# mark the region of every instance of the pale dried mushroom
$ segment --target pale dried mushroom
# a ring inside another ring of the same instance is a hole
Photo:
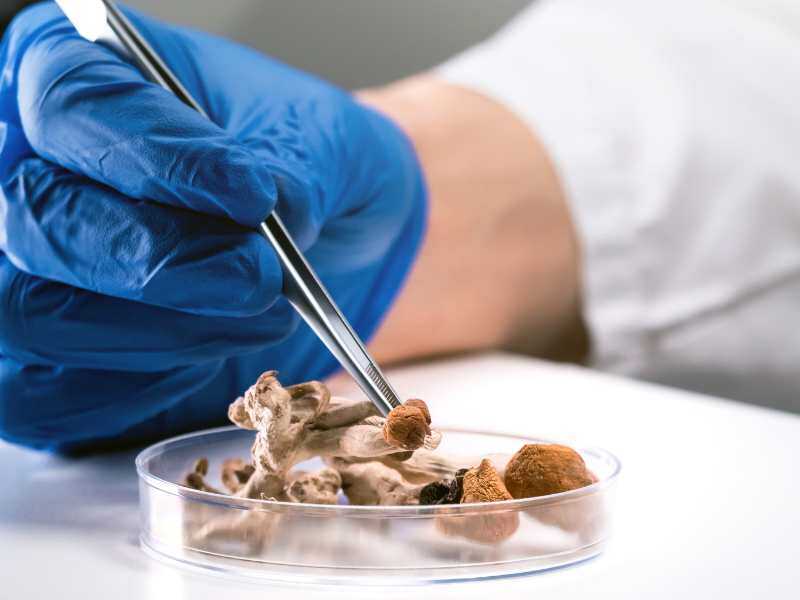
[[[254,466],[240,458],[225,459],[222,464],[220,478],[223,484],[228,491],[233,494],[239,491],[252,475],[255,470]]]
[[[321,503],[334,503],[341,484],[339,474],[327,469],[315,474],[291,473],[294,466],[316,457],[330,458],[341,457],[352,462],[386,460],[386,465],[365,469],[366,474],[393,471],[402,481],[405,473],[410,475],[409,487],[417,485],[420,478],[431,481],[441,476],[442,466],[436,467],[440,472],[431,472],[427,462],[435,465],[435,461],[413,461],[411,446],[427,452],[437,447],[442,435],[429,427],[430,414],[424,402],[414,399],[400,412],[401,420],[406,413],[414,414],[418,425],[413,436],[396,440],[385,431],[393,431],[393,420],[380,417],[371,403],[331,397],[328,387],[319,382],[309,382],[283,388],[274,370],[261,375],[254,385],[232,403],[228,412],[230,420],[239,427],[257,432],[251,452],[251,463],[236,458],[225,461],[222,466],[221,479],[226,489],[235,495],[249,498]],[[208,467],[206,461],[199,470],[197,466],[186,478],[187,485],[207,491],[218,491],[204,482]],[[376,481],[376,486],[382,489],[386,485]],[[393,470],[394,465],[404,465]]]
[[[418,504],[420,490],[425,486],[408,484],[398,472],[377,461],[353,463],[341,458],[334,458],[329,460],[329,464],[336,469],[341,476],[342,488],[350,503],[358,505],[401,505]]]
[[[315,504],[337,504],[338,492],[342,484],[342,479],[339,472],[330,468],[324,468],[314,473],[298,473],[293,475],[286,486],[285,492],[288,499],[293,502]]]
[[[237,457],[223,461],[220,478],[226,491],[239,497],[316,504],[337,504],[341,490],[351,505],[459,504],[486,503],[558,492],[592,483],[595,479],[577,452],[564,446],[535,444],[522,447],[509,461],[508,455],[492,455],[492,460],[449,456],[434,452],[442,438],[440,433],[431,427],[430,411],[424,401],[412,399],[392,410],[386,419],[380,416],[369,401],[332,397],[326,385],[313,381],[283,388],[273,370],[266,372],[228,408],[230,420],[241,428],[256,431],[249,462]],[[240,541],[257,554],[271,539],[282,517],[280,511],[247,512],[211,518],[195,529],[193,542],[202,547],[204,543]],[[448,535],[457,535],[482,544],[497,544],[515,533],[520,521],[515,509],[501,512],[467,509],[466,513],[437,517],[437,528]],[[185,484],[200,491],[223,493],[207,483],[208,461],[200,458],[185,479]],[[539,513],[537,519],[567,528],[586,520],[572,512]],[[297,471],[295,466],[320,457],[328,466],[314,472]]]

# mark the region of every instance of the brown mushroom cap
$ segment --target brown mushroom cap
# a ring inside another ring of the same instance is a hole
[[[447,535],[458,535],[479,543],[496,544],[512,536],[519,526],[519,515],[513,511],[460,516],[442,516],[437,518],[437,528]],[[464,474],[462,503],[503,501],[512,499],[501,478],[489,459],[483,459],[478,467],[470,469]]]
[[[505,486],[515,499],[542,496],[577,489],[594,483],[597,479],[587,468],[580,454],[573,449],[559,444],[525,444],[508,462],[505,472]]]
[[[415,450],[423,445],[426,437],[431,431],[424,410],[418,406],[403,404],[393,409],[389,414],[383,427],[383,437],[388,444],[408,450]]]
[[[479,466],[468,470],[463,476],[463,491],[461,503],[489,502],[507,500],[511,501],[512,497],[493,465],[488,459],[483,459]]]
[[[427,424],[431,425],[431,417],[429,409],[427,405],[423,400],[419,399],[409,399],[403,404],[406,406],[411,406],[419,408],[423,413],[425,417]]]

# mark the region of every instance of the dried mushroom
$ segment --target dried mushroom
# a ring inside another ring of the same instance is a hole
[[[430,425],[432,421],[429,409],[427,405],[423,400],[419,399],[410,399],[406,401],[405,400],[404,405],[408,407],[412,407],[420,409],[425,419],[427,424]]]
[[[185,477],[183,484],[192,489],[214,493],[221,493],[215,488],[207,484],[204,477],[207,475],[209,463],[207,458],[203,457],[196,460],[192,470]]]
[[[486,503],[560,492],[591,484],[595,479],[577,452],[562,445],[528,444],[509,459],[507,455],[491,455],[493,460],[450,456],[435,452],[442,435],[431,427],[431,414],[423,400],[413,399],[395,408],[386,418],[381,417],[369,401],[332,397],[326,385],[314,381],[286,387],[281,385],[275,371],[267,371],[229,407],[228,416],[236,426],[256,432],[249,461],[232,457],[221,464],[220,481],[228,493],[244,498],[316,504],[335,504],[343,500],[355,505],[430,505]],[[271,541],[283,514],[265,510],[200,519],[193,535],[206,547],[211,543],[242,543],[254,554]],[[456,535],[484,544],[495,544],[512,536],[520,523],[517,511],[493,512],[470,508],[463,514],[437,516],[437,528],[448,535]],[[206,492],[224,493],[207,482],[209,462],[201,457],[183,480],[186,486]],[[582,517],[571,512],[539,513],[537,519],[567,528]],[[312,472],[295,469],[311,459],[322,459],[326,467]]]
[[[459,469],[453,478],[436,481],[424,486],[420,493],[419,503],[426,505],[451,504],[459,504],[463,495],[463,482],[464,476],[468,469]]]
[[[577,489],[591,485],[597,481],[596,476],[587,468],[583,459],[574,449],[558,444],[529,444],[522,447],[509,461],[506,467],[504,481],[510,493],[516,498],[538,497]],[[593,493],[573,499],[568,505],[559,503],[549,506],[542,506],[529,510],[528,514],[544,524],[555,526],[565,531],[578,533],[583,537],[591,537],[596,529],[602,526],[602,499]]]
[[[407,483],[398,472],[378,461],[362,462],[350,462],[341,458],[334,458],[329,463],[338,471],[341,477],[343,491],[351,504],[364,505],[402,505],[417,504],[422,486]]]
[[[511,510],[504,512],[494,512],[438,517],[437,526],[444,534],[461,536],[476,542],[488,544],[495,544],[507,539],[515,533],[519,525],[519,516],[517,512]],[[479,466],[468,470],[463,477],[463,493],[461,499],[461,504],[492,502],[513,499],[490,460],[484,459]]]
[[[286,486],[286,494],[288,499],[293,502],[319,504],[336,504],[339,490],[342,484],[342,479],[339,472],[330,468],[324,468],[317,472],[311,473],[299,473],[294,475]]]
[[[588,486],[596,481],[594,475],[588,470],[582,457],[574,449],[558,444],[526,444],[509,461],[505,470],[505,485],[513,497],[518,499],[553,494]]]
[[[394,408],[387,417],[383,429],[383,437],[388,444],[408,450],[416,450],[424,445],[426,437],[431,434],[430,423],[430,414],[426,405],[420,400],[410,400],[410,401]]]
[[[468,470],[463,477],[463,491],[461,503],[491,502],[509,500],[513,499],[490,460],[484,459],[479,466]]]
[[[352,464],[347,470],[351,482],[356,472],[361,483],[365,477],[373,477],[372,487],[384,495],[389,480],[397,479],[398,490],[405,486],[414,493],[394,495],[404,501],[417,502],[420,477],[426,482],[439,478],[444,467],[434,466],[438,471],[432,473],[426,461],[410,461],[415,449],[430,451],[437,447],[442,435],[430,428],[430,414],[424,401],[413,400],[397,409],[386,419],[378,415],[370,402],[331,397],[328,387],[319,382],[309,382],[283,388],[275,371],[267,371],[244,394],[229,406],[229,419],[240,428],[256,431],[256,437],[251,450],[251,463],[234,457],[223,462],[220,478],[226,490],[235,495],[248,498],[331,504],[336,502],[342,478],[338,471],[328,468],[312,474],[292,472],[293,466],[316,457],[329,458],[342,457],[341,465]],[[186,485],[200,490],[221,493],[205,481],[208,470],[208,461],[202,458],[185,478]],[[358,467],[359,462],[367,463],[384,460],[368,467]],[[403,478],[406,473],[412,475],[407,483]]]
[[[237,493],[252,475],[255,470],[254,466],[239,458],[233,458],[224,460],[222,465],[220,478],[223,484],[229,492],[233,494]]]

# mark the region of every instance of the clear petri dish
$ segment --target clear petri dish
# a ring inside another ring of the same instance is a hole
[[[179,484],[199,457],[207,457],[210,464],[208,482],[220,487],[219,478],[214,476],[223,460],[235,457],[248,458],[255,434],[232,426],[184,435],[154,444],[137,455],[136,463],[139,479],[142,548],[151,555],[171,563],[241,579],[326,584],[409,585],[516,575],[565,566],[599,555],[609,539],[614,494],[620,463],[610,452],[595,448],[577,448],[599,481],[577,490],[542,497],[493,503],[426,506],[382,506],[314,505],[265,500],[253,500],[194,490]],[[511,454],[527,443],[548,443],[552,441],[502,434],[442,428],[441,452],[473,456]],[[322,461],[309,461],[298,468],[320,468]]]

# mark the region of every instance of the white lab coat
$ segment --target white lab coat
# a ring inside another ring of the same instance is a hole
[[[481,91],[515,111],[543,141],[557,169],[581,244],[584,309],[593,342],[592,363],[603,369],[734,398],[800,411],[800,3],[795,0],[549,0],[535,3],[495,37],[446,63],[437,71],[448,80]]]

